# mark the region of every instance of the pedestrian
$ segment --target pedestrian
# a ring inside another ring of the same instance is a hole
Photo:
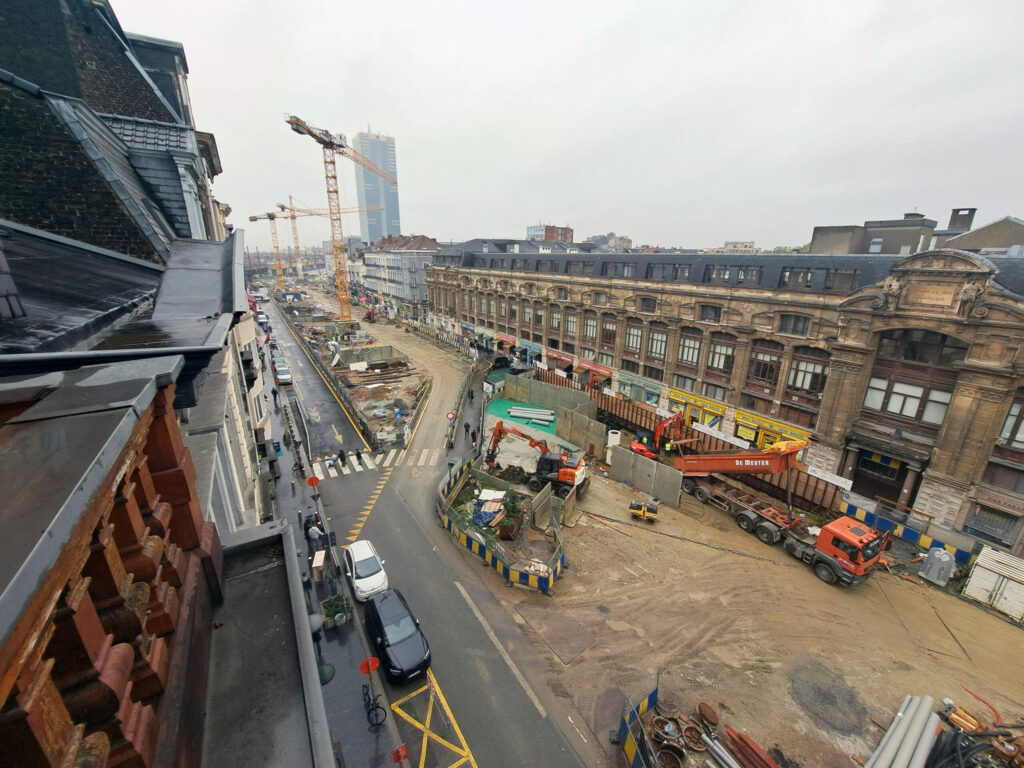
[[[361,452],[358,448],[354,450],[354,459],[357,463],[361,464]]]
[[[275,386],[273,387],[271,391],[273,398],[275,406],[277,406],[279,393]]]
[[[309,542],[309,551],[311,556],[319,547],[323,531],[314,523],[309,528],[306,533],[307,538]]]
[[[470,402],[472,403],[474,399],[474,389],[470,388],[468,393]]]
[[[478,446],[477,445],[477,433],[475,429],[471,431],[471,438],[473,446],[474,447]]]
[[[347,462],[346,456],[343,450],[339,450],[337,455],[340,462],[343,467],[346,466]]]
[[[465,436],[468,437],[470,432],[470,426],[468,422],[464,422],[464,428]]]

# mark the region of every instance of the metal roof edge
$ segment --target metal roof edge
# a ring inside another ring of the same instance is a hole
[[[33,237],[84,251],[107,258],[128,263],[134,266],[161,272],[166,271],[166,266],[120,253],[81,241],[59,235],[8,220],[0,218],[0,229],[7,229]]]

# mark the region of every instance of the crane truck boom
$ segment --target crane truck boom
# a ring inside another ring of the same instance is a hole
[[[859,521],[844,517],[828,522],[813,535],[802,518],[741,490],[725,480],[715,477],[712,473],[751,474],[775,474],[790,471],[797,453],[807,445],[801,441],[788,441],[784,443],[777,443],[764,451],[695,455],[676,458],[676,468],[683,473],[683,490],[694,495],[699,501],[717,506],[730,514],[741,529],[754,534],[765,544],[772,545],[783,539],[785,550],[811,567],[819,578],[827,583],[859,584],[866,580],[875,569],[889,541],[882,533]]]

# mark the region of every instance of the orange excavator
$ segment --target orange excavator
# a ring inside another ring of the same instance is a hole
[[[825,583],[855,585],[867,580],[879,563],[882,551],[890,546],[887,536],[854,518],[842,517],[827,523],[814,532],[808,529],[802,517],[793,514],[790,505],[784,510],[740,489],[714,473],[743,474],[789,474],[799,452],[808,446],[805,441],[780,441],[762,451],[688,455],[675,458],[675,467],[683,474],[682,489],[703,503],[715,505],[732,516],[739,528],[755,535],[764,544],[773,545],[782,539],[786,551],[812,568],[817,576]]]
[[[507,436],[514,435],[527,441],[531,447],[537,448],[541,452],[535,471],[526,484],[534,493],[542,490],[545,484],[551,483],[555,494],[562,498],[567,497],[573,488],[577,488],[578,497],[582,495],[589,483],[586,473],[586,466],[582,459],[568,453],[558,453],[550,452],[546,441],[534,438],[511,425],[505,425],[503,421],[497,421],[484,456],[487,467],[494,467],[501,442]]]
[[[630,450],[652,460],[657,460],[662,446],[662,437],[666,430],[685,423],[686,410],[680,410],[656,425],[651,442],[648,444],[647,440],[651,433],[638,434],[630,444]],[[670,439],[667,444],[672,445],[684,442],[677,439]],[[674,435],[678,438],[679,433],[677,429],[668,433],[670,437]]]

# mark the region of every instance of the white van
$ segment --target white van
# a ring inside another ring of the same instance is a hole
[[[264,303],[269,301],[269,297],[266,293],[260,292],[254,292],[252,295],[254,300],[258,303]]]

